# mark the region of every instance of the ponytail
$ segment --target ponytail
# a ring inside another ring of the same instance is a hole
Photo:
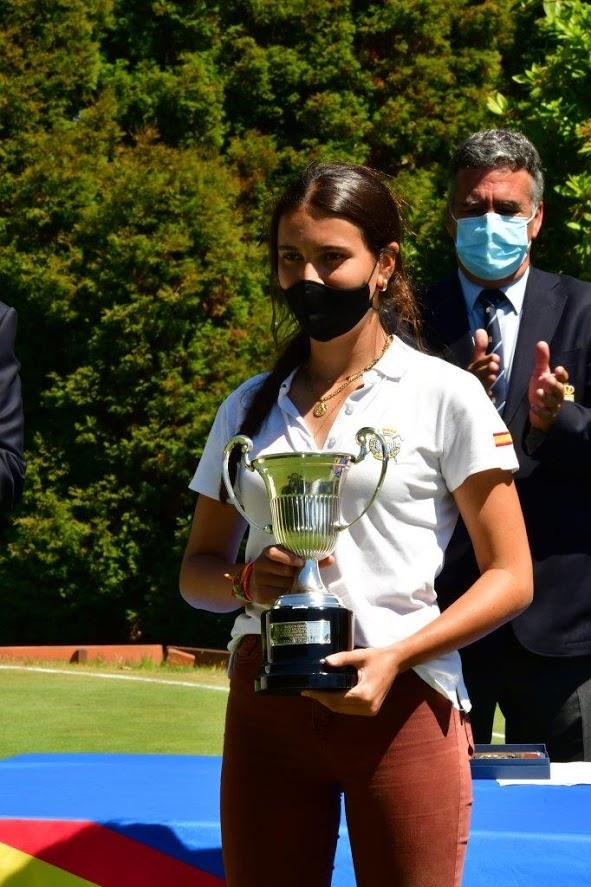
[[[256,390],[249,405],[241,426],[240,433],[252,438],[259,432],[277,399],[281,385],[285,378],[297,367],[308,360],[310,349],[308,337],[302,330],[290,339],[279,356],[272,370]],[[235,448],[230,457],[229,472],[232,483],[235,482],[240,455],[239,449]],[[225,502],[229,498],[223,481],[220,485],[220,501]]]

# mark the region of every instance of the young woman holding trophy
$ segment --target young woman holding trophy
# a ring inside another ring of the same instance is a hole
[[[234,625],[222,779],[222,827],[224,862],[228,887],[329,887],[343,793],[358,887],[455,887],[461,883],[471,804],[469,707],[457,649],[486,634],[528,606],[532,592],[531,567],[523,522],[510,473],[518,467],[509,434],[476,378],[417,349],[418,317],[400,258],[400,221],[396,203],[378,173],[364,167],[330,162],[309,167],[281,197],[271,218],[270,237],[276,317],[290,317],[294,326],[273,370],[244,382],[221,406],[191,486],[199,496],[181,572],[181,592],[190,605],[223,613],[244,605]],[[459,511],[468,527],[481,568],[480,579],[441,615],[433,586]],[[282,694],[283,658],[305,648],[328,652],[311,667],[310,683],[297,685],[290,671]],[[330,645],[334,611],[352,613],[352,644],[336,653]],[[308,589],[307,565],[320,560],[323,588]],[[245,566],[235,563],[241,539],[248,528]],[[338,500],[339,518],[324,516],[327,501]],[[297,547],[310,535],[310,547]]]

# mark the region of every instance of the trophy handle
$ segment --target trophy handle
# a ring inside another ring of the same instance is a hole
[[[385,478],[389,458],[387,445],[384,436],[371,427],[363,427],[356,433],[356,439],[360,446],[360,450],[357,456],[350,461],[355,464],[359,464],[365,457],[369,451],[368,444],[368,439],[372,436],[378,440],[381,446],[382,454],[382,469],[375,489],[371,497],[365,507],[359,515],[350,522],[346,524],[339,524],[338,531],[348,529],[359,520],[366,513],[373,503],[379,493]]]
[[[248,523],[265,532],[272,533],[272,528],[270,524],[262,525],[251,519],[246,512],[238,495],[234,489],[229,473],[229,462],[232,450],[236,447],[240,445],[242,454],[241,459],[241,464],[250,471],[256,470],[252,462],[248,457],[248,453],[252,450],[253,444],[252,440],[245,435],[240,434],[231,438],[226,445],[224,449],[224,456],[222,472],[223,481],[227,491],[230,502]]]

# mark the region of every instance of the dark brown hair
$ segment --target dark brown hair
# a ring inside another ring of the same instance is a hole
[[[272,273],[273,333],[278,352],[278,358],[271,372],[255,391],[242,423],[241,432],[251,438],[258,432],[277,399],[280,385],[291,371],[309,359],[309,338],[291,316],[277,280],[278,260],[278,230],[281,217],[301,207],[324,216],[339,216],[351,222],[360,230],[366,245],[377,259],[391,242],[400,242],[402,236],[400,215],[397,202],[378,172],[364,166],[337,162],[312,164],[299,175],[276,202],[270,221],[269,236],[270,262]],[[385,291],[377,293],[380,323],[387,334],[398,333],[411,341],[420,342],[420,318],[413,294],[403,269],[402,259],[399,253],[396,258],[396,271],[390,277]],[[235,449],[236,458],[231,466],[231,477],[235,475],[239,452]],[[224,502],[227,498],[224,488],[221,492]]]

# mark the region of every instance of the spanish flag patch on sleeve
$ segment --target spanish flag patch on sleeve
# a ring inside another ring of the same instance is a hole
[[[504,432],[493,433],[493,437],[494,441],[496,447],[499,447],[513,444],[511,433],[508,431],[502,431]]]

